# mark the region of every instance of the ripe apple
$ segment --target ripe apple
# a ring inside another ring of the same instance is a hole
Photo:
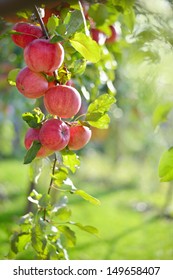
[[[78,150],[84,147],[89,141],[91,137],[92,132],[91,131],[88,127],[77,124],[72,125],[70,128],[70,139],[68,145],[69,149],[72,150]]]
[[[14,25],[13,30],[14,30],[21,33],[22,34],[12,34],[11,36],[14,43],[18,46],[22,48],[24,48],[30,43],[34,40],[42,37],[43,36],[43,32],[41,28],[40,27],[29,23],[23,22],[19,22]]]
[[[48,88],[48,82],[44,76],[42,75],[44,74],[34,72],[29,69],[28,67],[24,67],[18,74],[16,80],[16,86],[20,93],[22,93],[25,97],[32,98],[38,98],[44,95]]]
[[[92,39],[96,41],[99,45],[103,45],[104,44],[106,39],[106,35],[102,32],[99,30],[95,28],[91,28],[90,31],[90,32]]]
[[[31,147],[33,142],[37,140],[38,141],[39,141],[39,137],[40,129],[30,128],[29,128],[25,136],[24,143],[25,147],[27,150]],[[50,150],[43,146],[42,145],[40,149],[37,153],[37,156],[35,157],[45,157],[53,153],[54,152]]]
[[[40,130],[39,137],[41,144],[46,147],[50,150],[57,151],[64,149],[67,145],[69,141],[70,137],[70,133],[69,126],[62,121],[57,119],[50,119],[43,123],[43,124]]]
[[[50,43],[49,40],[43,39],[36,39],[27,46],[24,50],[24,59],[27,65],[32,71],[39,72],[43,72],[47,73],[52,72],[59,68],[62,64],[64,59],[64,50],[61,44],[59,43]]]
[[[106,43],[109,43],[107,44],[115,42],[117,39],[117,33],[115,28],[112,24],[109,28],[110,28],[111,32],[110,38],[109,36],[106,40]]]
[[[50,114],[56,115],[62,118],[70,118],[77,114],[81,106],[81,97],[78,91],[73,87],[72,87],[65,85],[60,85],[49,88],[44,97],[44,104],[47,110]]]

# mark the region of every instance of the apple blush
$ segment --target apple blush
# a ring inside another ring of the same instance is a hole
[[[69,149],[72,150],[78,150],[84,147],[89,141],[91,137],[92,132],[91,132],[90,128],[85,126],[79,125],[77,124],[76,126],[75,124],[70,127],[70,139],[68,145]]]
[[[47,73],[52,72],[59,68],[62,64],[64,60],[64,50],[61,44],[59,43],[50,43],[49,40],[43,39],[36,39],[27,46],[24,50],[24,58],[25,62],[29,68],[33,71],[38,72],[43,72]]]
[[[81,97],[78,91],[73,87],[65,85],[60,85],[49,88],[44,97],[44,104],[48,112],[53,115],[57,115],[58,117],[65,118],[70,118],[77,114],[81,106]]]
[[[12,34],[11,36],[14,43],[18,46],[22,48],[24,48],[30,43],[36,39],[40,38],[43,36],[43,32],[41,28],[39,26],[24,22],[19,22],[14,25],[13,30],[14,30],[21,33],[19,34]]]
[[[26,149],[28,150],[32,145],[34,141],[39,141],[39,137],[40,129],[30,128],[29,128],[25,136],[24,143]],[[37,153],[36,157],[45,157],[53,153],[54,152],[50,150],[43,146],[42,145],[40,149]]]
[[[51,150],[55,151],[59,151],[65,148],[67,145],[69,141],[70,137],[70,133],[69,126],[62,121],[57,119],[50,119],[43,123],[43,124],[40,130],[39,137],[39,139],[42,145],[48,149]]]
[[[16,86],[20,93],[24,95],[25,97],[30,98],[38,98],[44,95],[47,90],[49,86],[48,82],[44,76],[42,75],[44,74],[34,72],[29,69],[28,67],[24,67],[18,74],[16,80]]]

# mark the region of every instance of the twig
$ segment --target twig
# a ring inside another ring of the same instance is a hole
[[[89,30],[87,26],[86,20],[83,9],[81,2],[82,1],[78,1],[79,5],[83,20],[85,30],[85,34],[88,36],[90,36],[90,34]]]
[[[49,35],[43,21],[41,17],[37,6],[35,5],[34,7],[36,16],[39,22],[44,34],[47,40],[48,38],[49,40]]]
[[[55,157],[52,169],[52,175],[54,175],[55,173],[55,169],[57,161],[57,158],[55,153]],[[53,176],[52,176],[50,182],[48,191],[48,195],[49,195],[51,190],[53,187],[53,180],[54,182]],[[44,208],[43,220],[46,221],[46,208]]]
[[[52,169],[52,175],[56,174],[55,173],[55,169],[57,161],[57,158],[55,153],[55,157]],[[49,190],[48,188],[48,193],[49,195],[52,188],[54,179],[53,180],[53,176],[52,176],[50,181]]]

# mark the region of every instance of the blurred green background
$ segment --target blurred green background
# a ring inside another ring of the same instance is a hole
[[[86,191],[101,201],[101,206],[94,206],[80,198],[68,195],[69,205],[72,210],[72,220],[95,226],[99,229],[100,234],[98,238],[76,229],[77,243],[76,247],[69,250],[70,259],[173,259],[173,188],[172,183],[159,183],[158,166],[161,155],[167,148],[173,145],[173,115],[171,110],[167,117],[167,121],[155,126],[153,115],[158,105],[169,104],[173,101],[173,59],[172,42],[173,10],[170,2],[158,0],[154,7],[146,1],[137,1],[144,3],[135,7],[136,18],[134,28],[130,35],[124,37],[120,35],[119,41],[109,48],[114,54],[118,65],[114,85],[117,91],[116,95],[117,103],[112,107],[110,115],[111,119],[110,128],[105,131],[94,130],[92,140],[83,151],[79,152],[81,159],[81,167],[71,178],[77,187]],[[23,165],[23,157],[25,153],[23,142],[26,127],[21,118],[21,114],[26,111],[32,110],[35,101],[29,100],[20,95],[14,87],[10,87],[7,82],[7,75],[11,68],[23,67],[23,55],[21,50],[13,45],[9,37],[0,40],[0,194],[0,259],[4,259],[8,253],[10,237],[20,216],[26,213],[28,203],[27,196],[29,192],[30,180],[30,167]],[[43,192],[47,190],[49,182],[50,166],[47,160],[42,161],[42,173],[35,188]],[[0,28],[4,28],[3,22]],[[39,162],[36,166],[41,167]]]

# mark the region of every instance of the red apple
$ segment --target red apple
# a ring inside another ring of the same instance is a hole
[[[110,38],[109,36],[106,40],[106,43],[112,43],[116,41],[117,39],[117,33],[115,28],[112,24],[112,26],[110,26],[111,33]]]
[[[91,28],[90,31],[90,32],[92,39],[96,41],[99,45],[103,45],[104,44],[106,39],[106,35],[102,32],[99,30],[95,28]]]
[[[11,36],[14,43],[18,46],[24,48],[30,43],[34,40],[42,37],[43,36],[43,32],[41,28],[40,27],[29,23],[23,22],[19,22],[14,25],[13,30],[14,30],[21,33],[22,34],[12,34]]]
[[[64,85],[60,85],[49,88],[44,97],[44,104],[47,110],[50,114],[57,115],[58,117],[65,118],[70,118],[77,114],[81,106],[81,97],[78,91],[73,87],[68,86]]]
[[[18,73],[16,81],[16,86],[20,93],[22,93],[25,97],[32,98],[38,98],[44,95],[48,88],[48,82],[45,77],[41,73],[37,73],[32,71],[27,67],[25,67]]]
[[[89,141],[91,137],[91,131],[88,127],[76,124],[75,123],[73,127],[73,124],[70,128],[70,139],[68,145],[69,149],[72,150],[78,150],[84,147]]]
[[[40,130],[39,137],[41,144],[51,150],[58,151],[64,149],[67,145],[69,141],[70,137],[70,133],[69,126],[64,123],[63,121],[56,119],[49,119],[43,124]]]
[[[24,59],[27,65],[32,71],[39,72],[43,72],[47,73],[52,72],[59,68],[62,64],[64,59],[64,50],[61,44],[59,43],[50,43],[49,40],[43,39],[36,39],[27,46],[24,50]]]
[[[27,150],[31,147],[33,142],[37,140],[38,141],[39,141],[39,137],[40,129],[29,128],[25,136],[24,143],[25,147]],[[53,153],[54,152],[50,150],[43,146],[42,145],[40,149],[37,153],[37,156],[35,157],[45,157]]]

